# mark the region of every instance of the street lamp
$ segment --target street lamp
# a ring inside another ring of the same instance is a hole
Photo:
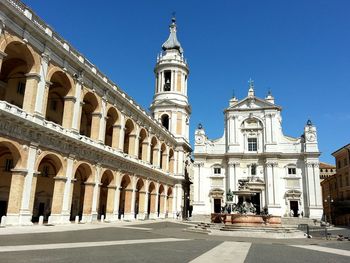
[[[327,197],[328,198],[323,201],[326,203],[328,203],[329,207],[329,223],[331,226],[332,222],[332,212],[331,208],[332,209],[331,205],[334,201],[329,194]],[[325,220],[327,224],[327,216],[325,213],[326,220]]]

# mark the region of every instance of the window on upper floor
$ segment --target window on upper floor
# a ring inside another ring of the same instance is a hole
[[[220,175],[221,173],[221,168],[219,167],[214,167],[214,174],[216,175]]]
[[[248,151],[257,151],[257,138],[248,138]]]
[[[337,168],[340,169],[341,167],[341,161],[339,159],[337,163]]]
[[[296,175],[296,168],[294,167],[288,167],[288,175]]]
[[[347,158],[345,158],[344,161],[344,166],[347,166],[348,164]]]
[[[252,176],[256,175],[256,164],[252,164],[251,167],[251,174]]]

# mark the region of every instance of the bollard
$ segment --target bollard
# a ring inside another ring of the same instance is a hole
[[[39,216],[39,220],[38,224],[41,225],[43,225],[44,217],[43,216]]]
[[[48,218],[48,224],[52,224],[52,217],[50,215]]]
[[[75,218],[75,223],[78,224],[79,222],[79,218],[78,214]]]
[[[101,222],[104,222],[105,216],[103,215],[101,215]]]
[[[3,227],[7,226],[6,225],[6,221],[7,217],[5,215],[1,217],[1,222],[0,226]]]

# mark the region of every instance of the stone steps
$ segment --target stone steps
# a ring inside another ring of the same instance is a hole
[[[308,218],[304,218],[288,217],[282,217],[281,220],[282,225],[285,226],[294,226],[296,227],[301,224],[306,224],[310,226],[313,226],[320,225],[320,222],[321,221]]]

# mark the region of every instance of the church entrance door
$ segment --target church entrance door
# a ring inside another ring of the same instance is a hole
[[[299,215],[298,201],[290,201],[290,210],[293,211],[293,215],[294,217],[298,217]]]
[[[221,213],[221,199],[214,199],[214,213]]]

